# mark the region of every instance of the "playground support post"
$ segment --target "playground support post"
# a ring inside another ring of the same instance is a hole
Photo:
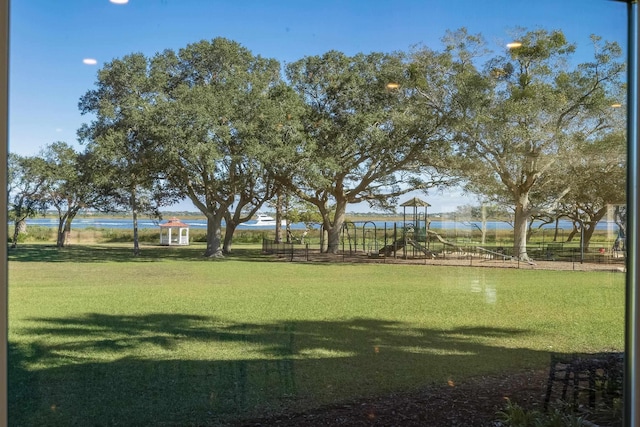
[[[373,226],[374,234],[373,240],[374,242],[373,248],[376,253],[378,252],[377,235],[377,228],[375,222],[371,221],[365,221],[362,226],[362,244],[363,252],[366,252],[367,248],[366,247],[366,228],[367,224],[371,224]],[[386,229],[386,221],[385,223],[385,231]],[[371,241],[371,239],[369,236],[369,240]],[[371,256],[371,251],[369,253]],[[357,237],[357,233],[356,231],[356,235]],[[386,243],[385,241],[385,245],[386,247]],[[371,247],[371,242],[370,245]]]

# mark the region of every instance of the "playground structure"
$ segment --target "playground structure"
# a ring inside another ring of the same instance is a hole
[[[379,255],[390,256],[402,250],[404,259],[409,256],[415,257],[418,251],[428,257],[434,258],[435,254],[430,250],[430,243],[429,222],[427,212],[427,208],[431,205],[426,202],[416,197],[400,205],[403,207],[403,223],[399,237],[395,226],[394,241],[390,244],[385,244],[378,252]],[[411,209],[409,223],[407,220],[407,208]],[[430,233],[439,237],[443,242],[447,242],[434,232]],[[418,210],[424,207],[424,214]]]
[[[304,259],[329,260],[337,257],[384,262],[396,260],[422,260],[426,263],[430,261],[452,261],[457,260],[470,264],[485,263],[493,265],[490,261],[518,265],[522,262],[532,265],[539,261],[567,261],[573,263],[624,264],[625,254],[621,249],[617,249],[612,240],[598,245],[598,249],[586,252],[580,247],[581,243],[568,244],[549,239],[545,241],[544,228],[539,235],[542,239],[527,245],[527,253],[530,259],[521,260],[513,251],[511,237],[508,230],[496,228],[494,237],[491,242],[484,243],[485,235],[477,225],[454,219],[443,220],[437,219],[441,226],[432,230],[428,212],[429,204],[418,198],[412,198],[401,205],[403,209],[402,221],[391,222],[381,221],[347,221],[342,225],[338,254],[326,254],[327,244],[327,234],[321,224],[308,224],[303,234],[299,236],[292,236],[291,243],[283,243],[277,244],[267,239],[263,240],[263,252],[276,254],[291,259]]]
[[[415,197],[400,205],[403,209],[403,219],[401,223],[395,222],[390,224],[385,222],[382,228],[378,227],[374,221],[353,222],[349,221],[344,223],[342,230],[342,251],[351,255],[361,252],[372,258],[389,257],[407,259],[414,259],[418,258],[433,259],[439,256],[443,257],[447,254],[464,252],[465,248],[447,240],[435,231],[429,229],[428,208],[430,204],[416,197]],[[321,244],[321,249],[325,247],[323,238]],[[325,234],[321,232],[321,239]],[[362,233],[359,239],[358,233]]]

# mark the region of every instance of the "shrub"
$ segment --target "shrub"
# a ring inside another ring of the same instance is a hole
[[[47,227],[39,226],[29,226],[26,232],[18,234],[18,243],[31,242],[37,241],[39,242],[55,240],[55,229]],[[8,241],[12,243],[13,235],[13,226],[8,231]]]
[[[572,412],[572,408],[568,405],[563,405],[550,411],[545,413],[535,410],[527,410],[508,399],[505,409],[497,413],[501,425],[511,427],[579,427],[593,425],[587,421],[585,417],[578,416]]]
[[[234,234],[233,243],[261,243],[263,238],[268,234],[263,231],[255,230],[249,230],[245,231],[243,230],[239,232],[237,230]]]

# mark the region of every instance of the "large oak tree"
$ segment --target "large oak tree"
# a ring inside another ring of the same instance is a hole
[[[11,248],[17,247],[19,233],[26,228],[26,224],[25,220],[38,214],[45,214],[47,205],[44,195],[45,183],[45,161],[36,156],[23,156],[13,153],[9,153],[8,158],[8,187],[7,191],[8,199],[8,217],[14,224],[14,231]]]
[[[608,133],[603,138],[593,141],[582,141],[577,147],[580,151],[579,155],[569,157],[560,162],[566,166],[565,171],[561,176],[570,189],[560,203],[559,214],[572,220],[576,226],[576,231],[581,231],[581,236],[583,240],[581,244],[584,250],[589,250],[590,242],[597,225],[610,211],[613,206],[624,205],[626,197],[626,140],[624,132]]]
[[[344,224],[347,205],[366,202],[375,208],[389,209],[394,207],[399,196],[413,190],[426,189],[444,182],[436,166],[443,166],[442,157],[448,149],[446,126],[448,110],[444,89],[435,83],[442,83],[441,57],[433,52],[421,72],[421,79],[426,82],[422,87],[422,94],[416,91],[416,81],[410,73],[404,55],[377,53],[348,56],[336,50],[323,55],[306,57],[286,66],[286,76],[291,85],[307,106],[302,116],[303,135],[290,141],[294,145],[283,160],[289,164],[288,173],[280,176],[281,181],[299,198],[316,206],[322,217],[322,225],[328,236],[327,252],[337,252],[339,245],[340,233]],[[425,101],[433,105],[425,108]]]
[[[288,92],[282,87],[279,62],[255,55],[238,43],[222,38],[191,44],[177,52],[167,50],[153,58],[153,78],[160,88],[162,94],[157,103],[159,115],[155,118],[161,129],[156,135],[161,147],[161,156],[167,161],[167,172],[172,185],[188,198],[207,217],[207,248],[204,256],[217,257],[230,250],[233,233],[238,225],[251,219],[264,202],[274,197],[275,185],[266,160],[271,157],[273,142],[281,139],[285,129],[283,125],[291,114],[287,112],[287,101],[281,95]],[[226,225],[224,242],[222,242],[222,219]]]
[[[459,173],[467,178],[469,189],[490,199],[509,203],[515,212],[513,254],[528,260],[526,249],[528,224],[532,215],[545,208],[535,194],[543,195],[546,208],[553,207],[569,190],[569,184],[557,189],[556,198],[550,196],[542,187],[553,182],[558,159],[567,153],[578,137],[588,138],[592,135],[600,134],[612,125],[609,121],[611,104],[619,101],[612,97],[621,92],[619,88],[625,64],[619,61],[621,50],[616,44],[603,42],[598,37],[592,36],[594,52],[592,61],[571,65],[576,47],[568,42],[561,31],[536,30],[522,33],[517,39],[519,43],[507,51],[506,55],[492,57],[482,69],[472,60],[474,51],[480,53],[481,38],[471,37],[463,31],[450,35],[448,48],[459,56],[458,88],[467,88],[468,95],[457,98],[461,118],[458,122],[456,139],[459,155],[464,161]]]
[[[94,114],[94,119],[88,124],[83,125],[78,132],[80,140],[86,142],[91,152],[98,156],[101,174],[111,182],[115,204],[132,211],[134,239],[134,255],[139,254],[138,225],[138,218],[140,214],[158,215],[158,207],[175,202],[175,196],[166,185],[164,159],[159,155],[158,144],[155,138],[158,124],[153,113],[157,106],[157,88],[150,76],[150,66],[146,57],[138,52],[109,62],[99,71],[95,89],[90,90],[82,96],[78,106],[83,114]]]
[[[41,152],[39,156],[44,162],[42,170],[43,186],[42,196],[46,204],[57,211],[58,221],[56,245],[60,248],[66,246],[71,232],[73,221],[81,209],[89,208],[104,211],[114,210],[115,194],[109,172],[106,177],[100,165],[101,159],[97,159],[90,150],[79,152],[67,143],[59,141],[47,145]]]

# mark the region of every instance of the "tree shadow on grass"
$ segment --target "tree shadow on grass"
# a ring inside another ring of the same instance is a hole
[[[274,260],[272,256],[262,254],[260,249],[239,248],[223,258],[212,259],[204,257],[205,248],[201,245],[176,247],[162,246],[142,246],[139,256],[134,256],[132,247],[122,245],[75,245],[63,248],[58,248],[53,245],[24,244],[8,250],[8,260],[15,262],[84,262],[88,263],[105,262],[157,262],[167,260],[194,261],[212,261],[221,262],[237,260],[256,262],[261,261],[269,262]]]
[[[227,322],[222,319],[184,314],[156,314],[121,316],[95,313],[74,317],[29,319],[32,326],[12,332],[13,338],[9,344],[9,417],[12,425],[222,425],[244,419],[290,411],[298,411],[326,404],[408,390],[431,384],[443,384],[473,376],[544,366],[549,362],[547,352],[505,347],[502,342],[533,333],[525,330],[476,327],[462,327],[445,330],[418,328],[405,323],[364,318],[345,320],[285,322],[264,324]],[[239,348],[239,352],[231,353],[230,347]]]

